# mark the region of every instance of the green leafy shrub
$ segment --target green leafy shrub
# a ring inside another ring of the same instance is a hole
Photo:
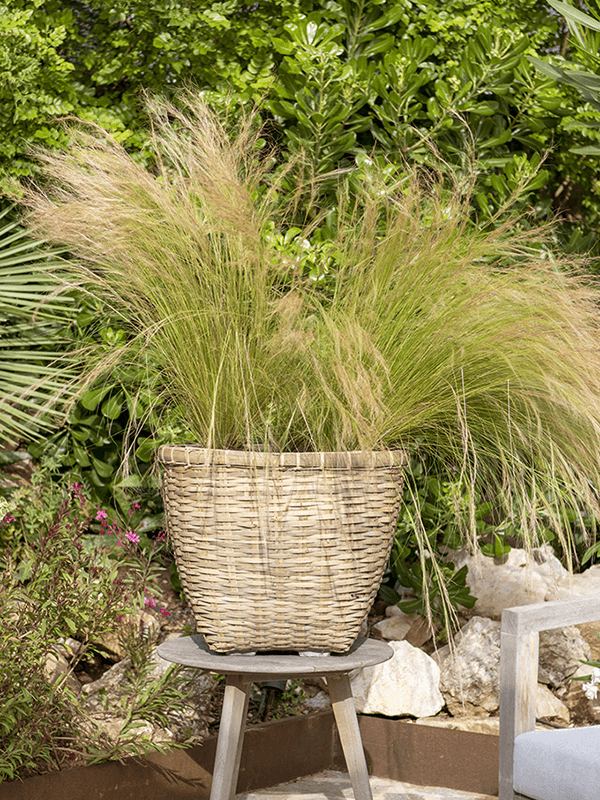
[[[42,142],[62,147],[67,142],[56,119],[69,112],[103,125],[146,165],[152,160],[139,93],[142,88],[167,94],[191,83],[232,116],[265,97],[276,124],[272,132],[281,162],[303,150],[310,170],[321,177],[332,167],[352,165],[359,152],[371,156],[375,145],[386,158],[428,159],[423,135],[434,141],[444,157],[459,165],[468,141],[481,162],[478,213],[488,218],[510,192],[515,169],[534,175],[540,155],[553,151],[523,197],[545,218],[556,208],[566,213],[568,247],[583,250],[600,211],[596,195],[597,170],[590,161],[583,164],[568,153],[573,147],[589,144],[589,134],[561,119],[575,92],[536,72],[525,56],[552,53],[562,48],[560,19],[530,0],[502,7],[487,0],[450,0],[442,8],[432,0],[410,5],[400,0],[316,3],[305,0],[270,0],[250,7],[239,0],[191,6],[179,0],[167,3],[134,0],[74,2],[13,0],[2,17],[4,30],[0,52],[6,75],[0,163],[5,189],[17,177],[34,170],[29,146]],[[324,199],[334,206],[331,183]]]
[[[413,457],[407,470],[403,504],[390,556],[389,569],[379,590],[380,597],[390,604],[396,605],[406,613],[417,613],[430,617],[437,627],[447,628],[459,607],[471,608],[476,600],[466,584],[467,567],[456,570],[452,562],[445,560],[446,550],[463,546],[469,529],[468,508],[472,494],[467,487],[461,487],[459,481],[450,484],[440,472],[439,477],[429,469],[428,473],[421,462]],[[488,509],[480,506],[478,516],[485,514]],[[481,527],[477,524],[475,535],[481,536]]]
[[[0,376],[4,385],[0,403],[0,442],[13,448],[16,442],[30,442],[29,451],[39,462],[44,461],[44,474],[52,471],[58,482],[66,475],[85,484],[87,496],[95,502],[116,506],[123,515],[129,506],[128,490],[140,490],[140,497],[147,506],[148,524],[160,525],[161,504],[155,482],[147,476],[141,491],[142,478],[149,470],[153,449],[150,444],[150,419],[157,430],[159,422],[152,408],[156,371],[148,361],[143,366],[119,365],[109,379],[87,392],[81,400],[73,404],[63,425],[48,402],[60,385],[68,398],[77,381],[75,373],[66,369],[76,353],[82,355],[91,341],[109,349],[125,339],[120,320],[96,299],[74,291],[66,292],[51,270],[64,263],[63,254],[34,239],[19,223],[13,207],[5,206],[0,213]],[[167,422],[162,420],[165,436],[170,436]]]
[[[36,8],[39,4],[10,2],[0,4],[0,67],[3,77],[0,89],[0,158],[6,179],[8,164],[11,178],[27,174],[32,169],[24,152],[28,143],[43,143],[56,146],[64,143],[64,136],[52,122],[59,116],[73,112],[77,106],[77,88],[72,80],[73,64],[59,54],[67,36],[66,27],[59,20],[42,19]]]
[[[160,528],[162,507],[155,478],[150,475],[153,450],[151,439],[152,428],[159,429],[161,424],[152,406],[155,399],[156,368],[142,358],[139,366],[131,362],[116,366],[110,375],[89,388],[70,408],[60,427],[42,440],[29,445],[29,452],[38,460],[51,461],[56,479],[68,475],[82,483],[89,498],[96,503],[112,505],[124,516],[130,504],[132,491],[145,506],[149,524]],[[126,333],[117,317],[107,313],[98,300],[78,296],[75,308],[74,319],[65,335],[76,349],[84,352],[93,343],[106,349],[126,343]],[[168,431],[167,423],[163,421],[162,426]]]
[[[314,3],[289,0],[270,0],[251,7],[242,0],[190,4],[181,0],[171,2],[132,0],[90,0],[84,3],[73,0],[13,0],[0,6],[0,61],[4,78],[0,95],[3,101],[0,117],[0,172],[4,191],[14,183],[14,177],[31,174],[35,167],[29,151],[32,144],[65,145],[66,139],[56,119],[71,112],[101,125],[145,159],[147,136],[144,129],[144,114],[138,98],[141,89],[168,92],[192,82],[208,89],[243,86],[249,100],[260,98],[271,81],[272,55],[271,36],[281,30],[283,18]]]
[[[493,10],[489,4],[455,2],[445,6],[442,20],[438,4],[424,3],[409,9],[402,3],[379,4],[342,2],[287,20],[282,35],[273,39],[278,56],[277,79],[265,103],[279,125],[281,158],[303,158],[308,175],[321,176],[317,188],[323,208],[335,208],[335,181],[323,177],[336,167],[353,168],[357,158],[382,156],[400,166],[404,161],[434,163],[439,156],[468,172],[467,153],[477,162],[477,185],[474,194],[476,212],[483,223],[497,224],[499,210],[516,195],[522,208],[534,207],[537,218],[548,218],[570,192],[554,190],[565,181],[566,162],[551,155],[540,170],[541,157],[554,147],[559,154],[573,143],[573,132],[560,123],[565,93],[554,81],[535,72],[526,56],[535,41],[541,47],[554,43],[558,24],[536,9],[530,9],[537,24],[523,18],[524,9]],[[572,231],[573,218],[565,230],[573,249],[582,236]],[[567,165],[571,173],[577,170],[575,164]]]

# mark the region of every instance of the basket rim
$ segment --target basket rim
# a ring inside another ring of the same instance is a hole
[[[157,449],[156,460],[163,465],[181,465],[188,466],[205,465],[262,468],[270,467],[328,469],[367,469],[397,467],[405,467],[408,462],[407,452],[400,450],[307,452],[282,452],[244,451],[212,449],[195,444],[185,445],[162,445]]]

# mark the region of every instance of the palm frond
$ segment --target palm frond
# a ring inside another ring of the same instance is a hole
[[[43,241],[36,240],[12,217],[13,207],[9,206],[0,211],[0,370],[0,441],[32,438],[53,427],[51,410],[56,393],[67,393],[70,379],[68,353],[56,349],[62,338],[66,348],[65,327],[70,323],[70,312],[74,305],[72,297],[64,292],[64,284],[57,276],[57,272],[66,270],[59,251],[46,248]]]

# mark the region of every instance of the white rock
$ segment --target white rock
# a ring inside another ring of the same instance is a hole
[[[319,691],[315,696],[307,698],[302,705],[308,710],[319,710],[329,708],[331,705],[331,701],[329,695],[323,691]]]
[[[416,724],[479,733],[491,735],[499,735],[499,717],[465,716],[460,717],[433,717],[423,718],[416,720]]]
[[[573,596],[580,596],[588,594],[600,593],[600,563],[592,566],[584,572],[576,574],[567,574],[567,577],[549,591],[546,600],[557,599]]]
[[[104,694],[113,691],[126,681],[126,672],[131,667],[131,663],[130,659],[126,659],[114,665],[108,670],[97,680],[87,684],[82,687],[82,696],[87,707],[93,710],[104,705],[103,700]]]
[[[79,725],[80,732],[92,740],[99,736],[108,740],[108,743],[114,746],[118,744],[123,733],[123,729],[126,722],[126,718],[99,713],[90,715],[82,720]],[[154,743],[169,742],[175,738],[171,730],[146,722],[138,722],[135,727],[124,732],[124,739],[147,740]]]
[[[549,590],[561,582],[570,580],[571,574],[562,564],[555,554],[550,544],[546,543],[540,547],[533,549],[531,554],[528,558],[536,572],[545,579]],[[547,595],[546,600],[550,599]]]
[[[127,674],[131,666],[131,659],[125,659],[111,667],[100,679],[84,686],[82,690],[85,711],[90,715],[108,736],[117,735],[121,708],[121,699],[132,689]],[[192,691],[189,704],[171,712],[169,736],[182,740],[191,735],[204,738],[208,733],[210,702],[210,693],[217,682],[210,673],[191,668],[183,671],[183,675],[188,679]],[[147,678],[149,685],[158,682],[173,664],[159,657],[155,650],[150,657],[152,668],[148,673]],[[159,738],[164,738],[162,730],[153,725]]]
[[[538,681],[558,688],[566,683],[569,677],[575,673],[581,664],[581,660],[589,660],[591,656],[590,647],[581,635],[577,627],[567,627],[559,629],[553,629],[540,632],[540,651]]]
[[[583,638],[589,646],[591,655],[589,660],[598,661],[600,660],[600,621],[581,624],[576,626]]]
[[[500,623],[486,618],[473,617],[454,638],[455,650],[440,661],[441,673],[441,689],[450,712],[454,717],[484,715],[496,712],[499,704]],[[543,632],[540,636],[540,658],[539,681],[558,687],[564,684],[579,665],[579,659],[588,658],[589,648],[575,627]],[[550,702],[547,694],[540,689],[540,694]],[[563,709],[556,716],[561,716],[567,712]]]
[[[493,735],[499,735],[499,717],[465,716],[455,717],[439,716],[416,719],[416,724]],[[569,711],[565,704],[558,700],[546,686],[539,684],[537,689],[536,708],[536,716],[540,718],[560,718],[567,724],[570,718]],[[540,724],[535,727],[540,730],[547,730],[547,726]]]
[[[56,646],[46,654],[44,662],[44,675],[46,680],[50,683],[57,683],[63,679],[67,686],[77,693],[81,690],[81,685],[79,681],[71,671],[71,665],[62,646]]]
[[[553,694],[545,685],[538,683],[536,697],[536,717],[544,719],[555,717],[562,719],[566,723],[570,723],[570,715],[569,710],[566,705]]]
[[[80,653],[83,644],[79,641],[70,637],[64,637],[57,640],[59,644],[69,658]]]
[[[478,615],[495,619],[500,619],[503,609],[511,607],[545,601],[557,584],[570,577],[568,571],[564,569],[552,552],[549,544],[534,550],[530,556],[524,549],[514,548],[508,553],[502,564],[493,558],[486,556],[479,550],[472,554],[465,550],[450,552],[447,559],[453,561],[457,569],[467,563],[468,569],[467,582],[472,594],[478,598],[472,610]]]
[[[455,649],[453,654],[445,658],[441,666],[441,689],[452,716],[481,715],[491,714],[496,711],[499,705],[499,666],[500,644],[500,623],[481,617],[473,617],[454,638]]]
[[[374,625],[373,630],[377,631],[383,638],[388,640],[399,641],[403,640],[413,624],[413,619],[410,618],[415,615],[408,615],[400,613],[403,616],[397,615],[387,617]]]
[[[142,628],[147,632],[150,637],[156,636],[160,628],[158,620],[151,614],[140,609],[132,616],[127,616],[122,619],[120,629],[106,633],[94,643],[104,651],[118,659],[123,659],[127,657],[127,651],[122,640],[122,634],[126,632],[126,627],[133,625],[138,629]]]
[[[581,574],[572,574],[564,568],[548,543],[529,552],[514,547],[501,562],[478,551],[472,554],[466,550],[448,551],[447,560],[452,561],[457,569],[468,564],[467,584],[477,600],[473,608],[474,614],[499,619],[504,608],[600,592],[600,565],[594,565]]]
[[[397,642],[393,641],[389,645],[394,649],[394,655],[389,661],[351,673],[351,685],[357,711],[367,714],[381,714],[387,716],[411,715],[417,717],[430,716],[439,712],[444,705],[444,701],[439,689],[439,667],[427,654],[404,641]]]
[[[410,619],[411,625],[416,617],[416,614],[412,614],[408,615],[404,612],[396,605],[390,605],[386,606],[385,611],[385,617],[400,617]]]
[[[434,650],[431,654],[431,658],[441,667],[446,658],[450,657],[451,650],[449,645],[445,645],[441,647]]]

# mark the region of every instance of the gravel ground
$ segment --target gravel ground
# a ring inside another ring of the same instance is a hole
[[[283,796],[287,800],[354,800],[353,794],[348,774],[334,771],[327,771],[296,780],[263,790],[237,795],[235,800],[280,800]],[[436,787],[423,787],[393,780],[371,777],[370,782],[374,800],[498,800],[492,796]]]

